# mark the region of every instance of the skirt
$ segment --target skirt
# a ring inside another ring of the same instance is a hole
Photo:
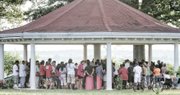
[[[96,77],[96,87],[99,91],[102,87],[102,81],[101,77],[97,76]]]
[[[86,79],[85,89],[88,90],[93,90],[94,88],[94,83],[93,76],[87,76]]]

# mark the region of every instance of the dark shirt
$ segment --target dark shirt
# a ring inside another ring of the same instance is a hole
[[[91,74],[93,70],[93,66],[89,65],[87,65],[85,69],[85,71],[89,73],[90,74]]]

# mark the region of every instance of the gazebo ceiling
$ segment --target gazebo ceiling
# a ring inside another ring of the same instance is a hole
[[[64,6],[28,24],[15,29],[7,30],[0,32],[1,34],[12,33],[23,33],[25,32],[32,33],[36,32],[41,33],[48,32],[52,33],[56,32],[57,33],[82,32],[128,32],[141,32],[145,33],[150,32],[156,33],[167,32],[169,33],[180,32],[180,30],[178,29],[173,28],[143,13],[117,0],[74,0],[73,2]]]

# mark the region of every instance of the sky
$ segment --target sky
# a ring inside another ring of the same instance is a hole
[[[59,50],[63,50],[70,49],[74,50],[82,48],[82,45],[36,45],[36,50],[39,51],[48,51]],[[8,44],[10,45],[5,45],[5,50],[8,51],[12,51],[10,50],[16,51],[16,50],[18,51],[23,49],[23,45],[15,45],[11,44],[13,45]],[[168,45],[153,45],[153,48],[159,50],[168,50],[173,49],[173,45],[172,45],[166,44]],[[113,45],[113,48],[116,49],[120,48],[124,50],[128,50],[132,48],[133,47],[129,47],[129,45]],[[91,48],[93,48],[92,46]],[[47,48],[44,48],[45,47]]]
[[[83,45],[36,45],[36,56],[38,56],[38,60],[45,60],[49,58],[52,58],[58,61],[58,62],[62,61],[66,61],[70,58],[74,59],[75,62],[80,62],[83,58]],[[155,62],[159,59],[165,62],[166,63],[174,63],[174,46],[172,45],[153,45],[152,49],[153,51],[153,61],[155,61]],[[133,46],[131,45],[113,45],[112,48],[112,59],[114,59],[116,61],[124,59],[128,59],[132,60],[133,58]],[[20,55],[22,59],[23,45],[5,45],[5,51],[15,52],[19,54],[21,54]],[[88,45],[88,59],[90,59],[90,61],[93,57],[93,45]],[[104,58],[106,57],[106,47],[107,46],[103,45],[101,47],[101,57]],[[147,60],[148,52],[147,44],[145,47],[146,58]],[[28,49],[29,55],[30,57],[30,47],[28,44]],[[179,49],[180,51],[180,46]]]

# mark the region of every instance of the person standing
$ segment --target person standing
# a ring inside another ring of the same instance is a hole
[[[70,89],[74,89],[75,87],[75,66],[71,58],[70,60],[69,58],[68,63],[66,67],[67,69],[67,78],[68,88]]]
[[[151,83],[151,77],[152,71],[151,71],[149,63],[146,63],[146,68],[147,66],[146,73],[146,84],[148,88],[152,85],[150,85]]]
[[[61,84],[61,88],[66,88],[67,84],[66,77],[67,72],[64,62],[61,62],[59,71],[60,73],[60,77],[59,77]]]
[[[23,62],[19,65],[19,70],[20,82],[20,86],[18,87],[23,88],[25,87],[25,83],[26,73],[26,68],[25,61],[21,61]]]
[[[39,65],[39,61],[36,61],[36,88],[39,88],[40,83],[39,80],[40,74]]]
[[[57,87],[57,83],[56,70],[56,61],[52,61],[51,66],[52,64],[52,88],[53,88]]]
[[[101,63],[100,62],[96,65],[98,65],[96,68],[96,89],[100,90],[101,88],[102,90],[102,86],[103,76],[103,68]]]
[[[52,67],[50,63],[49,62],[48,60],[46,63],[46,68],[45,66],[46,72],[46,89],[51,88],[52,78]]]
[[[44,60],[42,60],[40,64],[40,77],[39,81],[40,85],[40,88],[43,88],[44,84],[44,80],[46,76],[45,75],[46,72],[44,71],[46,70],[44,64]]]
[[[20,61],[16,60],[13,66],[13,78],[14,84],[13,88],[18,88],[19,78],[19,68],[18,64],[19,66],[19,62]]]
[[[146,87],[146,78],[147,68],[145,64],[147,64],[145,62],[141,64],[142,70],[142,80],[141,78],[143,88]]]
[[[85,63],[85,61],[81,61],[81,63],[79,65],[77,70],[78,82],[77,88],[80,89],[84,88],[82,86],[82,81],[84,77],[84,71],[83,66]]]
[[[26,66],[26,74],[25,87],[28,88],[29,86],[30,73],[30,63],[26,61],[25,60],[26,64],[25,62]]]
[[[163,76],[165,76],[163,75],[167,72],[167,68],[165,63],[164,63],[161,69],[161,72]]]
[[[141,81],[142,68],[139,66],[139,63],[136,63],[135,67],[133,68],[134,76],[134,83],[135,87],[138,87],[140,85]],[[135,88],[134,90],[136,90]]]
[[[128,68],[128,76],[129,88],[132,88],[132,86],[134,82],[134,74],[133,70],[134,66],[133,68],[133,64],[134,63],[130,62],[130,66]]]
[[[90,61],[87,61],[87,65],[85,69],[86,78],[85,87],[86,90],[93,90],[94,88],[94,82],[93,78],[94,70],[93,66],[90,65]]]
[[[156,65],[153,70],[154,79],[154,83],[159,82],[161,77],[161,71],[159,67],[159,65]]]
[[[119,72],[119,75],[122,80],[122,88],[125,89],[126,89],[128,77],[128,71],[125,66],[125,64],[122,64],[118,72]]]

